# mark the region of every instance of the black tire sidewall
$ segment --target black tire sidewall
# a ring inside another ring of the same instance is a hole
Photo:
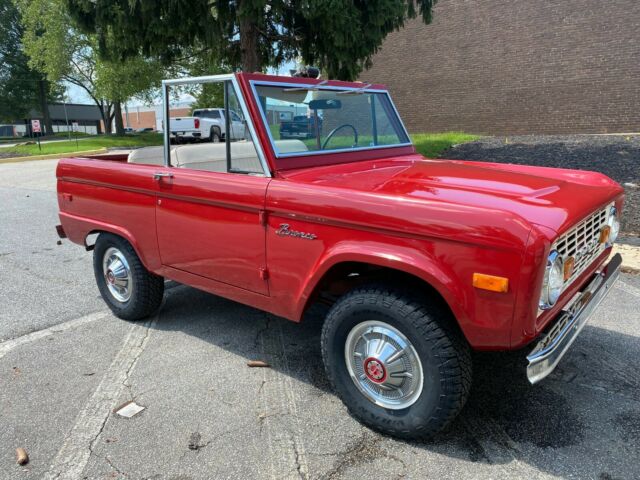
[[[374,304],[366,304],[354,302],[338,314],[332,321],[327,323],[323,337],[323,351],[327,372],[337,392],[352,414],[369,426],[400,437],[413,438],[421,435],[423,431],[428,432],[440,422],[434,420],[441,408],[440,400],[445,393],[442,388],[443,373],[439,366],[442,360],[436,357],[437,346],[434,341],[425,338],[407,318],[394,309]],[[373,403],[356,387],[348,371],[344,351],[346,340],[349,333],[357,324],[369,320],[378,320],[393,326],[405,335],[414,347],[420,359],[423,372],[423,385],[421,394],[415,403],[406,408],[398,410],[387,409]]]
[[[216,127],[212,127],[210,131],[210,142],[215,143],[220,143],[221,137]]]
[[[103,298],[114,313],[126,316],[130,311],[134,310],[137,292],[136,275],[134,271],[136,259],[132,258],[128,251],[128,243],[114,235],[106,234],[101,234],[95,245],[94,252],[94,271],[98,287]],[[120,302],[111,294],[106,283],[103,272],[103,266],[104,256],[111,247],[118,249],[126,259],[131,271],[132,281],[130,298],[125,302]]]

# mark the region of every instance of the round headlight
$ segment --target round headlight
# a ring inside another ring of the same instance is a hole
[[[540,309],[549,309],[555,304],[563,290],[564,282],[564,273],[563,260],[556,250],[550,251],[550,253],[547,261],[539,305]]]
[[[609,212],[609,217],[607,223],[610,228],[608,243],[613,244],[617,237],[619,233],[620,229],[620,224],[617,213],[617,209],[612,206]]]

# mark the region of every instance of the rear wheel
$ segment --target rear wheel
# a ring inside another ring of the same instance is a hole
[[[94,250],[94,272],[97,284],[103,299],[117,317],[127,320],[138,320],[149,316],[158,309],[162,301],[164,289],[164,282],[163,278],[149,272],[143,265],[132,246],[121,237],[107,233],[101,233],[97,239]]]
[[[323,326],[322,349],[327,374],[333,386],[353,416],[368,426],[384,433],[404,438],[427,438],[440,431],[459,413],[467,398],[471,383],[471,361],[469,347],[458,332],[448,327],[451,313],[438,302],[430,303],[401,291],[383,286],[360,287],[346,295],[333,306]]]
[[[210,130],[209,141],[213,143],[219,143],[221,140],[221,136],[220,132],[218,128],[214,126]]]

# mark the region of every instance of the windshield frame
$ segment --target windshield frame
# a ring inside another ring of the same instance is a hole
[[[276,81],[249,79],[249,84],[251,92],[262,122],[262,126],[266,133],[269,140],[272,151],[277,159],[295,157],[340,154],[362,151],[368,151],[380,149],[399,148],[413,146],[410,136],[387,89],[365,88],[357,86],[344,86],[320,85],[313,83],[299,83]],[[340,148],[321,150],[315,150],[285,153],[279,152],[274,139],[271,133],[268,122],[257,92],[256,86],[271,86],[287,88],[306,88],[314,90],[356,91],[364,93],[372,93],[385,95],[391,106],[397,121],[408,141],[408,142],[385,145],[365,146],[353,148]]]

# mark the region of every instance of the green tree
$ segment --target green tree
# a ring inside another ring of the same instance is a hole
[[[419,13],[426,23],[430,23],[435,0],[154,0],[68,0],[73,17],[83,29],[98,36],[101,55],[110,58],[134,57],[140,53],[170,61],[182,55],[184,49],[202,46],[217,56],[221,64],[241,68],[245,71],[256,71],[298,58],[305,63],[318,65],[333,78],[352,80],[370,63],[372,56],[381,45],[387,34],[403,25],[406,19],[416,17]]]
[[[178,60],[173,63],[173,75],[178,76],[185,72],[188,76],[198,76],[230,73],[232,69],[219,63],[215,56],[205,49],[199,48],[193,53]],[[223,85],[219,83],[203,83],[205,84],[191,85],[175,88],[178,97],[181,93],[187,93],[194,97],[195,101],[191,106],[192,111],[196,109],[223,106],[224,100]]]
[[[113,116],[115,120],[115,130],[118,135],[124,134],[124,129],[121,105],[133,97],[139,97],[151,101],[161,82],[163,70],[158,62],[138,57],[139,58],[128,58],[118,62],[113,62],[105,60],[96,61],[95,72],[95,88],[96,96],[110,99],[113,104]]]
[[[25,51],[29,57],[30,66],[44,73],[50,81],[66,81],[83,89],[99,108],[107,133],[111,132],[114,119],[116,124],[116,134],[124,134],[121,111],[121,104],[134,96],[144,96],[159,85],[163,70],[158,62],[140,57],[114,60],[98,58],[98,36],[84,33],[73,27],[67,3],[63,0],[15,0],[22,14],[24,28],[23,41]]]
[[[54,99],[55,95],[45,77],[39,72],[29,67],[28,58],[23,51],[22,44],[23,29],[20,20],[20,16],[18,11],[10,0],[0,0],[0,121],[11,122],[28,117],[30,110],[36,108],[43,113],[45,133],[49,134],[53,132],[51,119],[49,115],[48,102]]]

